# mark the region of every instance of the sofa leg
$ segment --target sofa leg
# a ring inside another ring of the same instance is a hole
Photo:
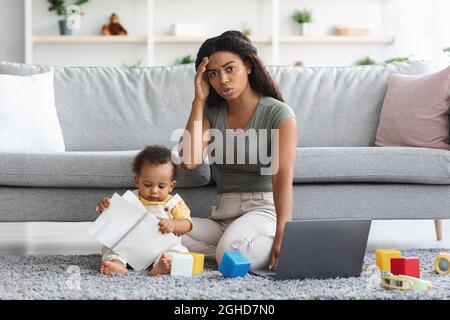
[[[435,225],[436,237],[438,241],[442,240],[442,221],[441,219],[438,219],[434,220]]]

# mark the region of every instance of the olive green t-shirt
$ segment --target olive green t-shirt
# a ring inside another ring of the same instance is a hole
[[[229,128],[227,122],[227,106],[225,100],[222,104],[215,106],[205,106],[204,114],[211,124],[211,140],[209,144],[208,159],[212,167],[213,178],[217,184],[217,193],[240,192],[272,192],[271,154],[275,136],[280,124],[288,117],[295,117],[295,113],[290,106],[271,97],[260,97],[258,104],[253,115],[246,128],[234,130]]]

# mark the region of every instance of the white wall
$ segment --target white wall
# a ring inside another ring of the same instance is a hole
[[[6,61],[23,62],[24,60],[24,8],[23,1],[19,0],[0,0],[0,61],[4,60]]]
[[[396,15],[395,24],[396,41],[388,50],[388,54],[395,55],[409,56],[413,58],[423,59],[433,61],[434,65],[439,68],[446,67],[450,62],[450,58],[441,50],[446,47],[450,47],[450,1],[446,0],[394,0],[394,10],[399,13]]]
[[[448,59],[441,49],[445,46],[450,46],[449,23],[450,1],[445,0],[280,0],[280,35],[297,35],[296,25],[290,19],[293,10],[307,7],[313,10],[314,21],[310,29],[310,36],[328,35],[333,25],[340,24],[355,27],[372,27],[375,35],[390,36],[395,34],[394,45],[372,44],[280,44],[280,64],[289,66],[300,59],[307,66],[332,65],[337,66],[354,64],[356,60],[369,56],[378,61],[397,56],[410,56],[434,61],[438,66],[448,64]],[[206,36],[214,36],[228,29],[242,29],[244,21],[252,28],[254,36],[271,36],[271,0],[155,0],[155,28],[157,36],[168,34],[171,24],[178,22],[195,22],[205,24]],[[116,65],[131,64],[146,57],[145,46],[132,44],[35,44],[34,49],[34,63],[69,65]],[[146,35],[146,0],[93,0],[83,6],[82,29],[75,34],[99,34],[101,25],[108,22],[109,15],[114,11],[120,15],[122,24],[126,27],[131,35]],[[23,0],[0,0],[0,60],[24,61]],[[58,35],[56,14],[48,11],[47,0],[33,0],[33,32],[37,35]],[[179,57],[189,54],[196,56],[200,42],[191,44],[157,44],[155,48],[155,65],[171,65]],[[259,44],[257,46],[263,59],[267,64],[271,63],[271,45]]]
[[[155,31],[157,35],[169,35],[170,31],[171,25],[175,23],[200,23],[204,25],[205,36],[210,37],[216,36],[227,30],[242,30],[245,22],[251,29],[254,36],[271,36],[271,0],[217,0],[213,1],[209,0],[172,0],[168,1],[160,0],[155,0]],[[201,43],[194,43],[192,44],[157,44],[155,50],[155,64],[171,64],[175,61],[177,57],[184,56],[189,54],[195,57]],[[256,45],[262,58],[266,63],[270,63],[271,53],[270,45]]]
[[[333,27],[337,25],[343,25],[348,27],[373,29],[373,35],[378,36],[392,36],[392,29],[385,30],[382,21],[381,11],[385,2],[384,0],[306,0],[302,1],[294,0],[281,0],[282,6],[282,10],[280,10],[280,35],[294,35],[298,34],[298,25],[292,21],[291,16],[293,11],[300,8],[306,7],[311,9],[313,16],[313,22],[310,26],[309,36],[322,36],[331,34]],[[345,44],[341,43],[337,44],[324,43],[322,44],[281,44],[281,50],[280,59],[286,64],[292,64],[298,60],[303,61],[308,66],[335,65],[351,65],[357,60],[369,56],[378,61],[383,59],[387,45],[373,44]]]

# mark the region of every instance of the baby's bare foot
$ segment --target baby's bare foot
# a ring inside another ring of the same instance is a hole
[[[115,260],[111,261],[103,261],[101,266],[100,269],[100,273],[104,275],[115,274],[115,273],[119,274],[123,274],[128,272],[128,271],[125,265],[119,261]]]
[[[171,261],[163,254],[162,254],[160,259],[158,262],[152,269],[148,274],[151,276],[162,275],[167,274],[170,272],[171,268]]]

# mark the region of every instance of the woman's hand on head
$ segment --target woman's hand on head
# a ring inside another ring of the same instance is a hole
[[[208,57],[204,57],[202,61],[198,67],[197,70],[195,78],[195,100],[203,102],[205,102],[209,94],[210,88],[210,86],[206,79],[206,67],[209,62],[209,61]]]
[[[111,200],[108,198],[103,198],[97,203],[96,210],[97,212],[101,213],[106,209],[109,207]]]

